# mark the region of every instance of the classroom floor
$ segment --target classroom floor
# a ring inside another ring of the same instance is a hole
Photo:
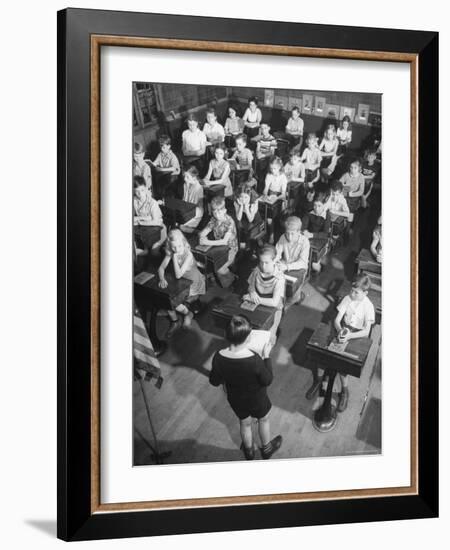
[[[350,398],[348,408],[339,414],[336,429],[326,434],[316,432],[311,421],[315,400],[308,401],[304,395],[312,382],[312,373],[306,357],[306,344],[318,324],[335,316],[335,296],[342,282],[352,278],[354,271],[354,260],[362,246],[367,246],[367,228],[372,226],[370,211],[365,211],[355,221],[350,241],[329,255],[321,273],[304,286],[305,298],[300,305],[291,306],[282,319],[278,341],[272,352],[274,379],[268,391],[273,406],[271,412],[271,435],[283,434],[283,445],[272,459],[374,454],[381,453],[381,330],[378,324],[372,330],[373,343],[360,379],[349,377]],[[170,340],[167,351],[159,358],[164,382],[159,390],[153,381],[143,383],[160,452],[171,452],[162,462],[174,464],[245,460],[239,448],[241,442],[238,421],[228,404],[222,389],[211,386],[208,379],[213,354],[227,344],[216,329],[210,313],[211,306],[228,292],[215,285],[211,285],[205,297],[205,309],[196,317],[190,329],[179,329]],[[134,443],[134,465],[153,464],[155,445],[139,382],[135,382],[133,389]],[[169,323],[162,315],[158,321],[158,330],[163,336]],[[241,267],[243,277],[252,267],[248,262]],[[334,387],[336,401],[340,386],[337,380]]]

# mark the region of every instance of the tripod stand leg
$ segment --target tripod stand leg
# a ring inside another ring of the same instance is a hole
[[[154,443],[155,451],[152,457],[155,461],[156,464],[163,464],[163,460],[171,455],[171,452],[169,451],[161,453],[159,449],[159,445],[153,423],[151,418],[150,409],[148,403],[147,397],[144,388],[144,384],[143,380],[139,377],[139,382],[144,402],[147,416],[151,431]]]

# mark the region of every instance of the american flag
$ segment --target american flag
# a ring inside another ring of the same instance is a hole
[[[162,383],[161,370],[159,362],[155,354],[153,346],[149,337],[144,323],[138,311],[135,311],[134,316],[134,328],[133,332],[134,336],[134,364],[135,368],[146,371],[146,378],[155,377],[157,378],[160,385]]]

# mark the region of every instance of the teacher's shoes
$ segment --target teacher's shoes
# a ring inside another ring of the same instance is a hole
[[[342,412],[346,410],[347,406],[348,406],[349,392],[347,387],[343,387],[340,394],[339,399],[338,407],[337,408],[338,412]]]
[[[260,448],[261,455],[263,459],[270,459],[273,454],[281,447],[282,441],[282,436],[278,435],[267,444]]]
[[[245,447],[243,443],[241,443],[240,450],[243,451],[246,460],[253,460],[255,457],[255,451],[253,446],[250,448]]]

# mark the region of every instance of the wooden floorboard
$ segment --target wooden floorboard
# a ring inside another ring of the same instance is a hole
[[[333,318],[336,312],[335,293],[341,282],[351,277],[354,259],[361,245],[356,233],[348,246],[339,249],[330,257],[322,274],[314,282],[305,286],[305,299],[301,305],[291,307],[283,317],[280,336],[272,353],[274,380],[268,391],[273,405],[271,413],[271,430],[273,435],[283,434],[283,445],[275,455],[276,459],[375,454],[381,452],[381,357],[378,352],[381,344],[381,326],[375,326],[372,332],[373,344],[360,379],[349,377],[350,400],[347,410],[339,415],[336,429],[324,435],[315,430],[311,421],[315,401],[305,399],[305,394],[312,381],[312,373],[307,362],[305,344],[320,321]],[[160,359],[164,382],[160,390],[156,388],[153,381],[144,383],[153,422],[161,451],[172,451],[166,463],[193,463],[244,460],[239,448],[240,442],[239,424],[227,401],[223,390],[210,385],[207,377],[215,351],[226,345],[212,325],[212,318],[208,308],[193,323],[189,329],[180,329],[170,341],[168,350]],[[134,465],[152,464],[152,436],[139,384],[135,382],[133,399],[135,440],[134,445]],[[207,301],[211,303],[225,293],[222,289],[211,287],[208,291]],[[167,321],[160,319],[160,330],[167,328]],[[335,384],[335,391],[339,390],[338,379]],[[257,434],[256,423],[253,434]]]

